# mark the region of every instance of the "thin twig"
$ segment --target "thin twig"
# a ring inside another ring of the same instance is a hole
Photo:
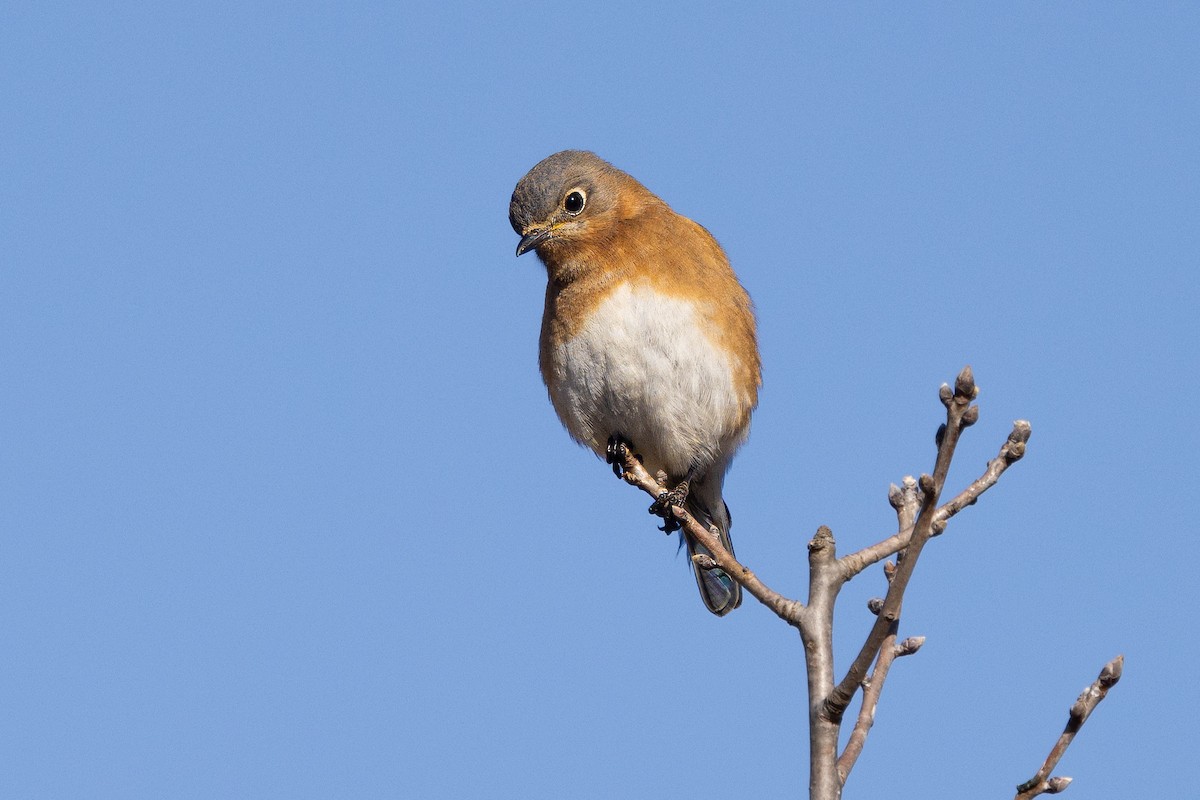
[[[903,477],[902,488],[893,484],[889,487],[888,500],[897,513],[898,529],[911,529],[922,502],[922,497],[917,480],[910,475]]]
[[[1018,419],[998,455],[988,462],[985,472],[949,502],[937,505],[961,431],[978,421],[979,409],[972,403],[978,393],[969,365],[958,375],[953,389],[944,384],[939,393],[948,417],[937,433],[937,455],[932,475],[922,475],[919,481],[906,476],[903,489],[893,486],[889,498],[898,515],[898,534],[838,559],[831,531],[823,525],[809,544],[809,592],[807,604],[786,598],[770,588],[723,547],[715,529],[707,528],[680,506],[671,506],[671,513],[694,540],[711,554],[694,554],[693,563],[702,570],[719,568],[782,619],[799,630],[804,646],[809,688],[810,766],[810,797],[839,798],[843,784],[861,754],[874,720],[882,690],[894,659],[917,651],[924,637],[912,637],[896,644],[903,598],[922,548],[931,538],[943,532],[949,519],[974,502],[998,481],[1005,470],[1024,455],[1031,429],[1029,423]],[[859,653],[839,684],[833,685],[832,609],[842,586],[867,567],[897,553],[899,558],[883,567],[890,583],[886,598],[872,600],[872,609],[878,616]],[[1067,730],[1038,775],[1020,788],[1019,800],[1042,793],[1062,791],[1071,779],[1047,776],[1087,716],[1120,675],[1120,656],[1101,675],[1101,680],[1077,700]],[[624,480],[657,500],[668,487],[651,475],[632,452],[626,452],[622,461]],[[862,705],[846,746],[839,758],[837,748],[844,712],[860,687],[863,691]],[[1108,673],[1110,681],[1102,690],[1095,689]]]
[[[895,643],[897,623],[893,623],[878,654],[872,674],[863,681],[863,694],[859,714],[846,745],[837,762],[837,770],[843,785],[865,746],[868,733],[873,725],[876,711],[883,686],[895,656]]]
[[[938,509],[932,520],[934,536],[944,530],[948,520],[965,508],[975,503],[983,493],[996,484],[1005,470],[1024,455],[1031,432],[1030,422],[1017,419],[1006,441],[995,458],[989,461],[983,474],[951,500]],[[908,546],[913,530],[911,526],[901,526],[897,533],[875,544],[844,556],[840,559],[849,579],[869,566],[891,556]]]
[[[924,643],[924,637],[910,637],[898,646],[895,641],[898,621],[891,625],[880,649],[872,673],[862,684],[863,694],[859,713],[846,745],[837,761],[837,773],[843,785],[860,756],[875,719],[878,703],[891,666],[895,658],[916,652]],[[923,496],[916,479],[906,475],[902,481],[902,488],[893,484],[889,488],[888,498],[897,515],[899,529],[911,528],[922,505]],[[884,573],[889,585],[894,578],[897,570],[896,563],[888,561],[884,566]],[[867,604],[873,614],[878,614],[883,609],[884,598],[874,598]]]
[[[958,374],[953,391],[948,385],[941,386],[940,397],[947,410],[947,421],[938,431],[937,440],[938,450],[932,475],[922,475],[918,483],[922,493],[921,508],[906,547],[905,557],[896,570],[882,608],[865,642],[842,680],[833,690],[825,702],[826,713],[831,720],[840,720],[880,649],[893,624],[899,621],[904,595],[922,549],[933,533],[933,522],[940,496],[961,431],[978,420],[978,407],[970,404],[979,393],[968,365]]]
[[[740,563],[721,543],[717,537],[684,509],[678,506],[672,506],[672,512],[692,537],[711,553],[712,565],[705,561],[707,557],[701,554],[694,557],[701,568],[719,567],[757,599],[789,624],[798,627],[803,624],[805,608],[803,604],[785,597],[764,584],[751,570]],[[627,452],[622,465],[624,472],[623,477],[626,482],[638,487],[656,499],[666,490],[645,468],[633,453]]]
[[[869,732],[873,725],[879,700],[891,666],[895,659],[917,652],[924,643],[925,637],[909,637],[899,644],[895,643],[895,633],[891,632],[886,639],[877,659],[872,674],[864,681],[862,703],[857,720],[844,749],[837,762],[837,768],[840,780],[844,783],[861,753]]]
[[[1123,655],[1119,655],[1104,666],[1096,680],[1080,694],[1070,710],[1067,724],[1042,766],[1032,778],[1017,787],[1016,800],[1027,800],[1044,793],[1055,793],[1064,790],[1072,779],[1068,777],[1048,777],[1062,757],[1087,719],[1121,677],[1123,670]]]
[[[825,713],[824,702],[834,684],[833,637],[834,608],[840,587],[845,583],[837,562],[835,540],[828,526],[820,526],[808,545],[808,554],[810,582],[805,624],[800,630],[804,651],[808,692],[810,798],[840,798],[842,783],[836,768],[841,720],[830,720]]]

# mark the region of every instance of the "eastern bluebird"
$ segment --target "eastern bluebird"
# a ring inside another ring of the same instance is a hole
[[[665,518],[665,531],[679,529],[669,507],[680,504],[710,530],[714,525],[722,543],[732,554],[729,510],[722,497],[723,480],[735,451],[746,439],[761,380],[753,307],[719,244],[705,228],[676,212],[632,177],[587,151],[561,151],[541,161],[518,182],[510,202],[510,224],[521,237],[516,255],[535,250],[549,273],[540,341],[540,369],[555,410],[571,437],[618,467],[621,445],[636,453],[651,474],[666,473],[669,487],[649,510]],[[703,570],[693,565],[700,593],[710,612],[723,616],[741,603],[741,587],[720,569]],[[685,534],[689,555],[707,550]]]

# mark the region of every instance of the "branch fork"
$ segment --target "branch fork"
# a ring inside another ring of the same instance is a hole
[[[807,602],[790,599],[770,588],[721,545],[719,537],[678,505],[669,506],[671,515],[712,555],[694,554],[693,561],[702,569],[720,568],[771,611],[799,631],[804,647],[809,688],[810,798],[840,798],[841,789],[861,753],[875,718],[879,699],[894,660],[916,653],[926,640],[918,635],[896,642],[904,596],[926,542],[944,532],[950,520],[995,485],[1006,470],[1024,456],[1031,433],[1030,422],[1017,419],[997,455],[988,462],[983,473],[949,501],[938,505],[961,432],[979,420],[978,389],[969,365],[960,372],[953,385],[943,384],[938,393],[947,417],[935,434],[936,454],[933,471],[915,479],[909,476],[889,488],[888,499],[897,514],[897,531],[874,544],[838,558],[833,533],[822,525],[809,543],[809,593]],[[870,566],[896,555],[882,566],[887,583],[886,595],[867,604],[875,619],[860,650],[839,682],[834,683],[832,630],[834,604],[842,586]],[[1018,788],[1018,800],[1064,790],[1072,779],[1048,776],[1082,724],[1120,676],[1123,660],[1118,656],[1076,702],[1063,735],[1038,773]],[[666,490],[665,476],[651,476],[633,453],[625,450],[622,479],[658,500]],[[841,725],[851,700],[861,691],[863,699],[845,748],[838,754]]]

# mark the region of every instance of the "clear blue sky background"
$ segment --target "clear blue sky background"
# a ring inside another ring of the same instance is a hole
[[[645,513],[646,499],[569,441],[550,409],[535,364],[545,274],[531,255],[517,261],[506,209],[513,184],[539,159],[563,147],[595,149],[717,235],[757,304],[766,380],[752,435],[726,483],[739,555],[769,583],[792,596],[806,593],[805,544],[819,524],[830,524],[844,553],[892,532],[887,483],[931,468],[940,384],[970,362],[981,386],[982,421],[965,436],[949,488],[973,479],[1019,417],[1034,424],[1029,457],[927,549],[906,602],[902,633],[929,637],[920,655],[897,663],[848,796],[1005,797],[1041,763],[1076,695],[1118,651],[1127,655],[1126,678],[1089,723],[1062,765],[1077,798],[1180,797],[1194,793],[1196,531],[1198,232],[1200,193],[1200,12],[1194,4],[851,5],[834,10],[692,4],[118,4],[12,4],[0,16],[0,795],[13,798],[302,797],[798,797],[807,787],[804,675],[798,637],[752,600],[725,620],[703,611],[686,564]],[[871,623],[863,603],[884,586],[876,569],[846,589],[836,624],[841,668]]]

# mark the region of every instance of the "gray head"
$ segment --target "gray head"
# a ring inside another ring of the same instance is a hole
[[[531,169],[518,183],[511,197],[509,215],[511,226],[522,238],[517,248],[517,256],[549,242],[566,240],[584,235],[593,219],[598,222],[608,217],[617,206],[621,187],[630,183],[642,188],[624,173],[589,151],[566,150],[547,157]]]

